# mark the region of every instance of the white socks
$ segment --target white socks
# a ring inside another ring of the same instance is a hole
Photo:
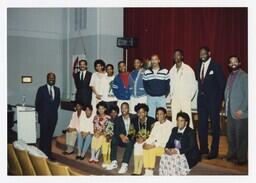
[[[148,176],[153,176],[153,170],[147,169],[145,169],[145,174],[143,175]]]

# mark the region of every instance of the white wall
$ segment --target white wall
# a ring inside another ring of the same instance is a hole
[[[65,12],[63,8],[8,8],[7,15],[7,17],[8,35],[19,36],[30,37],[41,38],[58,39],[62,39],[64,34],[67,31],[64,29],[65,23],[65,21],[63,21],[64,15],[65,17]]]
[[[64,55],[68,61],[69,65],[73,54],[74,55],[86,53],[86,58],[88,62],[88,67],[91,72],[94,72],[94,64],[93,64],[96,59],[103,59],[107,63],[113,64],[115,67],[115,71],[117,72],[117,62],[123,59],[123,50],[117,47],[116,46],[116,37],[123,37],[123,8],[87,8],[87,24],[86,29],[84,29],[79,32],[74,30],[74,9],[70,9],[69,16],[70,25],[68,34],[69,39],[64,41],[65,47],[68,45],[69,50],[69,54]],[[69,84],[70,82],[71,87],[65,87],[63,96],[70,98],[72,94],[73,81],[71,75],[71,69],[64,68],[66,69],[70,79]]]
[[[8,104],[14,104],[21,103],[22,95],[26,94],[27,104],[34,105],[35,96],[38,87],[46,83],[46,74],[51,71],[56,73],[56,85],[60,87],[63,99],[72,93],[69,85],[73,85],[73,80],[71,76],[71,59],[73,54],[82,54],[84,51],[81,40],[83,39],[89,64],[89,70],[94,71],[93,62],[96,58],[101,58],[108,63],[116,64],[122,57],[122,49],[116,47],[116,38],[123,35],[123,8],[87,8],[87,25],[85,29],[80,32],[74,31],[74,9],[56,8],[8,8],[7,27],[8,25],[8,38],[7,42],[8,46],[8,67]],[[66,127],[71,116],[71,112],[60,109],[58,123],[55,131],[55,135],[60,135],[62,130]],[[33,84],[21,84],[21,75],[31,75],[33,78]]]
[[[13,105],[21,103],[22,95],[26,95],[26,103],[30,105],[34,105],[35,98],[38,87],[46,83],[46,75],[49,71],[56,73],[56,85],[62,89],[65,82],[63,78],[64,73],[63,68],[64,61],[63,60],[63,36],[65,32],[63,29],[64,23],[63,19],[64,13],[63,9],[23,8],[9,8],[7,16],[8,36],[7,42],[8,48],[7,58],[8,60],[7,64],[8,86],[8,103]],[[64,127],[65,127],[71,114],[71,112],[60,110],[59,113],[59,120],[55,131],[55,135],[59,135]],[[30,84],[21,84],[21,75],[28,75],[33,77],[33,82]]]

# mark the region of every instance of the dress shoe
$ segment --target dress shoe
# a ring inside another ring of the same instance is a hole
[[[74,153],[74,151],[68,152],[65,151],[61,153],[64,155],[69,155]]]
[[[80,160],[84,160],[85,158],[85,156],[82,157],[81,155]]]
[[[98,159],[94,159],[94,163],[96,164],[100,162],[99,161]]]
[[[201,157],[201,159],[208,159],[208,154],[202,154]]]
[[[130,175],[137,176],[141,176],[143,174],[139,174],[133,173]]]
[[[233,163],[240,166],[245,165],[249,162],[245,161],[233,160]]]
[[[219,155],[209,154],[208,153],[208,158],[209,160],[214,159],[216,159],[218,156]]]
[[[90,163],[94,163],[94,159],[90,159],[89,162]]]
[[[209,151],[200,151],[200,153],[201,155],[206,154],[208,155]]]
[[[63,132],[61,133],[66,134],[67,130],[67,129],[61,131]]]
[[[233,162],[236,158],[232,156],[229,157],[228,155],[226,158],[224,158],[226,161]]]
[[[51,160],[49,161],[56,162],[56,159],[52,157],[51,157],[47,159]]]
[[[82,156],[76,156],[76,160],[79,160],[81,157]]]

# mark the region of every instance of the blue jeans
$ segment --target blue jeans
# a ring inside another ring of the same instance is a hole
[[[81,133],[78,133],[77,137],[78,151],[78,156],[80,156],[84,157],[91,143],[92,139],[93,136],[91,134],[86,136],[87,137],[83,137],[82,138]]]
[[[156,108],[161,107],[167,108],[166,107],[166,99],[164,95],[162,96],[149,96],[148,94],[147,98],[147,102],[149,109],[148,115],[151,117],[156,118]]]

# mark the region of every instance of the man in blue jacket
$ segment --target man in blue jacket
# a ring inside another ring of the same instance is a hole
[[[143,67],[143,62],[139,59],[135,59],[134,62],[134,70],[130,73],[129,80],[129,89],[131,94],[130,105],[130,109],[131,113],[136,113],[134,108],[138,103],[142,103],[146,104],[147,102],[147,98],[146,93],[144,89],[143,82],[143,77],[145,69]]]
[[[120,61],[118,64],[118,68],[119,72],[115,77],[113,81],[112,89],[114,94],[118,100],[117,104],[119,108],[121,108],[121,104],[124,102],[130,103],[130,100],[131,92],[130,92],[128,84],[129,84],[129,72],[127,72],[127,69],[126,64],[124,61]]]
[[[170,81],[169,72],[167,69],[163,68],[160,67],[160,60],[158,55],[156,54],[155,54],[151,56],[152,68],[145,71],[143,78],[143,82],[144,88],[147,94],[147,103],[149,107],[149,116],[155,118],[155,114],[156,108],[161,107],[167,108],[166,107],[166,98],[170,91]]]

